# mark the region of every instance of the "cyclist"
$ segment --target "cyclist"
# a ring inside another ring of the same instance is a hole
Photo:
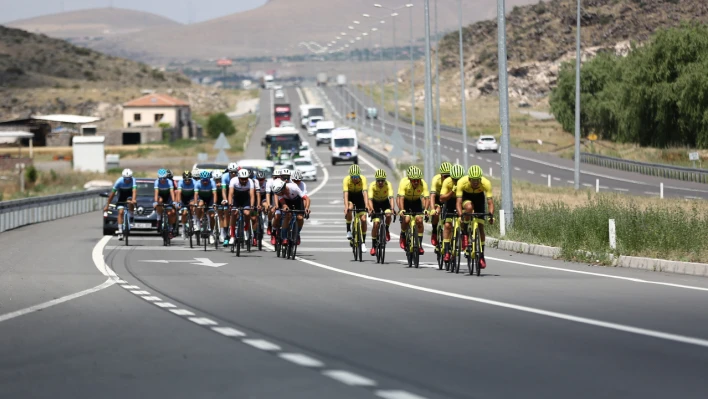
[[[276,233],[273,227],[273,221],[276,209],[276,205],[273,199],[272,187],[275,182],[280,180],[280,171],[281,170],[277,169],[273,171],[272,177],[266,182],[266,201],[268,212],[268,233],[271,237],[271,245],[275,245],[276,241]]]
[[[240,168],[236,163],[233,162],[228,164],[226,172],[222,176],[222,199],[227,199],[227,206],[231,203],[229,199],[230,183],[231,179],[236,177],[238,172]],[[224,228],[230,231],[229,226],[230,228],[231,217],[225,217],[223,220],[224,224]],[[222,246],[226,247],[229,243],[228,234],[224,234],[225,239]]]
[[[200,229],[200,221],[191,220],[187,222],[188,206],[191,211],[194,218],[194,202],[196,187],[193,177],[192,172],[188,171],[184,171],[182,175],[183,179],[179,181],[176,196],[176,201],[178,204],[181,216],[181,222],[184,229],[182,233],[183,240],[187,238],[188,223],[196,227],[195,231]]]
[[[436,247],[438,243],[437,230],[439,219],[439,213],[440,213],[442,204],[440,200],[440,192],[442,188],[442,184],[446,178],[448,178],[450,174],[450,169],[453,165],[449,162],[443,162],[439,168],[439,173],[433,177],[430,188],[430,193],[431,197],[430,201],[433,213],[432,220],[432,225],[431,244]]]
[[[225,237],[223,245],[226,246],[228,245],[228,239],[227,228],[223,226],[225,226],[227,221],[225,217],[225,211],[227,208],[228,203],[227,198],[223,196],[224,188],[222,181],[223,174],[220,170],[216,170],[212,172],[212,178],[214,181],[216,189],[216,197],[217,211],[221,227],[221,232],[220,230],[221,237]]]
[[[280,205],[281,210],[277,211],[275,217],[277,225],[289,226],[291,214],[286,214],[281,222],[282,215],[281,211],[286,212],[289,210],[304,210],[306,215],[310,215],[310,200],[308,196],[300,190],[298,186],[294,183],[286,183],[282,180],[278,180],[273,183],[272,190],[275,196],[275,199]],[[298,231],[297,246],[301,242],[299,233],[302,229],[304,222],[303,214],[297,214],[297,221]],[[287,238],[284,238],[281,243],[286,246],[288,243]],[[281,238],[286,235],[286,231],[281,231]]]
[[[116,207],[118,210],[118,219],[117,232],[120,240],[123,240],[123,221],[125,205],[127,205],[131,214],[134,210],[137,201],[137,184],[133,176],[133,171],[127,168],[122,171],[121,177],[117,179],[109,196],[106,204],[104,208],[104,212],[107,212],[112,201],[117,192],[118,194],[118,198],[116,203]]]
[[[361,171],[359,166],[355,164],[350,166],[349,171],[349,175],[344,178],[342,182],[345,212],[347,239],[352,240],[351,226],[352,220],[351,209],[367,209],[368,213],[372,211],[368,208],[368,197],[366,177],[361,175]],[[362,211],[357,214],[361,221],[362,241],[362,252],[366,251],[366,244],[365,246],[367,228],[366,219],[367,211]]]
[[[171,231],[176,222],[176,217],[174,208],[177,204],[175,200],[174,184],[167,179],[167,171],[164,169],[159,169],[157,174],[158,178],[155,180],[154,187],[154,201],[153,206],[155,209],[157,214],[158,228],[158,233],[162,233],[162,227],[161,222],[163,209],[164,205],[170,207],[167,211],[169,227]]]
[[[246,220],[250,215],[250,209],[255,206],[255,187],[253,181],[249,177],[249,170],[242,169],[237,172],[237,178],[230,180],[229,187],[229,202],[233,208],[231,215],[230,232],[230,244],[235,243],[236,223],[239,213],[238,208],[244,208],[243,216]],[[244,223],[244,230],[248,229],[248,223]]]
[[[468,169],[468,175],[461,178],[458,182],[456,188],[456,204],[457,212],[461,215],[463,211],[471,213],[485,213],[485,197],[486,199],[486,205],[489,213],[494,213],[494,206],[491,182],[487,179],[483,177],[483,172],[480,166],[474,165]],[[482,257],[480,260],[480,268],[486,268],[486,262],[484,258],[485,240],[484,219],[477,219],[479,227]],[[468,244],[467,226],[471,218],[467,217],[462,219],[462,247],[466,248]],[[494,222],[494,218],[490,216],[489,221],[492,226]]]
[[[406,211],[417,212],[425,212],[426,216],[429,208],[429,192],[427,184],[423,179],[422,172],[417,166],[410,166],[406,172],[406,176],[399,183],[397,195],[399,214],[401,217],[401,228],[400,245],[401,249],[406,249],[406,236],[405,232],[410,222],[410,217],[405,215]],[[420,255],[424,254],[424,250],[422,246],[422,239],[424,230],[423,217],[419,214],[414,221],[417,228],[418,238],[421,242],[419,249]]]
[[[300,171],[296,170],[294,172],[293,170],[291,177],[291,181],[297,185],[306,196],[307,194],[307,188],[306,183],[302,181],[303,177],[302,173]]]
[[[281,227],[280,223],[282,219],[274,217],[277,215],[280,215],[280,204],[273,199],[272,203],[274,215],[272,232],[273,230],[273,235],[271,238],[271,242],[274,246],[278,238],[280,233]],[[290,177],[292,172],[288,168],[283,168],[278,172],[277,177],[274,176],[274,183],[278,180],[282,181],[286,184],[290,182]]]
[[[447,216],[451,216],[452,214],[456,214],[457,207],[456,190],[456,186],[465,173],[464,169],[461,165],[457,164],[450,169],[450,177],[446,178],[442,184],[442,188],[440,192],[440,199],[441,203],[446,204]],[[446,262],[450,261],[451,255],[448,251],[450,245],[453,227],[452,222],[452,217],[448,217],[444,220],[443,239],[443,245],[444,261]]]
[[[375,170],[375,181],[370,184],[368,190],[368,195],[369,209],[376,213],[385,212],[386,235],[385,240],[390,242],[390,234],[389,229],[391,222],[391,213],[394,209],[393,190],[391,183],[387,179],[387,173],[382,169]],[[381,222],[379,218],[373,219],[372,234],[372,247],[370,253],[372,256],[376,256],[376,251],[379,227]]]
[[[167,178],[173,185],[175,190],[177,190],[178,186],[178,183],[174,181],[174,179],[172,171],[170,169],[166,169],[167,174]]]
[[[215,182],[211,179],[211,173],[206,170],[200,171],[200,181],[196,185],[194,197],[194,201],[197,205],[196,212],[196,218],[201,222],[204,213],[208,208],[209,223],[209,229],[212,233],[209,237],[209,243],[212,244],[214,243],[213,227],[215,223],[214,216],[214,210],[209,208],[217,206],[217,191]]]

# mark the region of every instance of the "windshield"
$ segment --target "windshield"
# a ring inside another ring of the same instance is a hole
[[[274,111],[274,116],[277,117],[289,117],[291,116],[291,112],[290,111],[280,112],[276,111],[275,113]]]
[[[137,195],[140,196],[153,196],[154,192],[154,182],[137,182]]]
[[[492,142],[495,141],[495,138],[491,137],[485,137],[481,138],[481,141],[488,141]]]
[[[333,129],[323,128],[321,128],[317,130],[317,133],[331,133]]]
[[[312,164],[312,162],[308,160],[295,160],[295,165],[300,166],[311,166]]]
[[[335,139],[334,142],[334,146],[337,147],[351,147],[355,146],[355,139],[353,138],[341,138],[339,139]]]
[[[308,112],[308,115],[311,116],[324,116],[324,109],[322,108],[310,108]]]

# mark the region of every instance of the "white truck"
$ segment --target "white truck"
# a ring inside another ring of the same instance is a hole
[[[328,77],[326,73],[324,72],[319,72],[317,75],[317,86],[325,86],[327,85]]]
[[[341,127],[333,130],[331,134],[332,137],[330,145],[331,155],[331,164],[335,165],[339,162],[351,162],[354,164],[358,164],[358,147],[359,147],[356,130],[348,127]]]
[[[332,132],[335,127],[334,121],[321,121],[317,122],[314,134],[316,138],[316,145],[318,146],[322,143],[331,143]]]
[[[340,74],[338,74],[336,79],[338,87],[339,86],[345,86],[347,83],[346,75]]]

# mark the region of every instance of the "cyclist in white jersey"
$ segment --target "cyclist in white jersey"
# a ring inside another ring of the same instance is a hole
[[[301,172],[297,170],[293,172],[292,173],[291,178],[292,182],[296,184],[305,195],[307,195],[307,188],[306,183],[302,181],[303,177]]]
[[[255,205],[256,196],[255,195],[255,186],[253,182],[249,177],[249,171],[245,169],[241,169],[238,173],[238,177],[230,180],[229,187],[229,203],[235,208],[244,208],[244,218],[248,218],[251,212],[250,211]],[[233,209],[231,214],[230,233],[230,239],[229,244],[233,244],[235,241],[235,227],[239,212],[237,209]],[[244,228],[248,229],[248,225],[246,222]]]
[[[279,215],[280,211],[278,210],[280,206],[277,201],[273,199],[271,203],[273,207],[274,216],[273,217],[273,225],[272,229],[273,233],[271,237],[271,244],[274,245],[280,232],[281,227],[280,224],[280,218],[276,218],[275,215]],[[274,176],[274,182],[279,181],[286,183],[290,182],[291,170],[284,168],[279,170],[277,177]],[[270,190],[272,191],[273,184]]]
[[[276,212],[275,219],[275,224],[279,226],[282,218],[281,211],[296,210],[304,210],[306,215],[310,215],[310,198],[304,193],[300,189],[295,183],[286,183],[282,180],[274,183],[272,190],[281,209]],[[304,214],[297,214],[298,236],[297,245],[300,245],[300,235],[304,222]],[[283,221],[287,227],[290,222],[290,214],[286,214]],[[283,239],[282,244],[287,245],[287,239]],[[281,238],[285,232],[281,231]]]
[[[266,181],[265,193],[266,203],[268,215],[268,227],[267,231],[271,238],[271,245],[275,245],[276,241],[275,235],[275,230],[273,227],[273,221],[277,204],[274,201],[272,190],[272,187],[275,181],[280,181],[280,169],[274,170],[271,178]]]

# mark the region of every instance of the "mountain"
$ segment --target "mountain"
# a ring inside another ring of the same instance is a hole
[[[175,27],[181,25],[170,19],[150,13],[118,8],[96,8],[41,16],[7,23],[6,26],[20,29],[35,33],[42,33],[52,37],[68,39],[82,40],[84,38],[103,38],[139,32],[149,29],[170,26]]]
[[[75,46],[63,40],[27,32],[23,30],[4,27],[0,25],[0,91],[4,88],[67,87],[90,82],[98,82],[104,87],[122,88],[128,86],[159,87],[181,87],[190,85],[191,81],[183,75],[176,73],[163,72],[144,64],[103,54],[89,49]]]
[[[245,56],[301,54],[307,50],[297,45],[304,41],[315,41],[324,45],[344,31],[350,32],[347,27],[357,20],[362,22],[361,26],[382,26],[378,21],[385,18],[383,45],[389,47],[392,43],[392,29],[387,25],[391,23],[390,11],[374,7],[371,2],[344,0],[271,0],[261,7],[192,25],[164,26],[136,33],[112,37],[89,44],[92,48],[112,54],[153,62]],[[487,0],[464,0],[463,5],[463,23],[468,23],[494,17],[496,13],[496,2]],[[457,1],[439,0],[439,30],[444,31],[456,29],[458,22]],[[409,40],[409,10],[401,9],[397,18],[397,38],[399,46]],[[414,38],[422,38],[424,21],[422,2],[416,2],[414,8]],[[507,7],[536,3],[538,0],[506,0]],[[434,28],[432,21],[434,13],[433,0],[431,4],[431,34]],[[380,1],[385,5],[393,5],[392,0]],[[363,12],[372,15],[371,19],[363,17]],[[373,37],[378,42],[378,34]]]

